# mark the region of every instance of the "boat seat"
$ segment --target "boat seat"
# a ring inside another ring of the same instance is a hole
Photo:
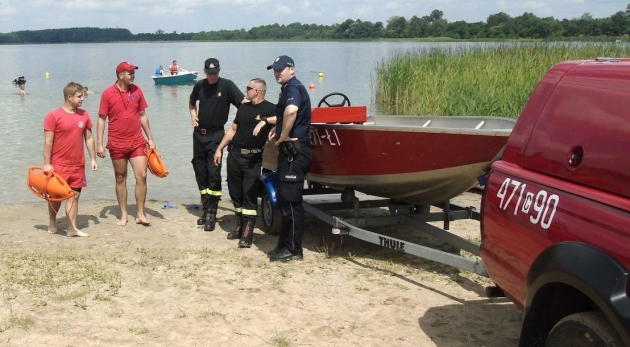
[[[363,123],[367,121],[367,111],[366,106],[349,106],[347,107],[318,107],[312,109],[311,119],[311,123]]]

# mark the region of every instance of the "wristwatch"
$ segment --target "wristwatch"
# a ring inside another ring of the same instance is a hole
[[[267,117],[262,117],[261,120],[262,121],[266,123],[267,125],[268,123]]]

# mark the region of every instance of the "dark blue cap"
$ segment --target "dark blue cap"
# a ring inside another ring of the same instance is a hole
[[[271,65],[267,66],[267,70],[273,69],[277,70],[279,69],[283,69],[286,67],[294,67],[294,63],[293,59],[288,56],[284,55],[282,55],[277,57]]]

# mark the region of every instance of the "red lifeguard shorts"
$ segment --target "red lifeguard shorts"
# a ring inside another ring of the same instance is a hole
[[[57,165],[53,165],[55,172],[61,176],[68,184],[72,189],[80,191],[80,189],[87,186],[87,181],[85,173],[85,166],[71,166]]]
[[[145,141],[130,141],[108,140],[107,147],[109,151],[110,156],[113,160],[128,159],[141,156],[146,156],[145,150],[147,145]]]

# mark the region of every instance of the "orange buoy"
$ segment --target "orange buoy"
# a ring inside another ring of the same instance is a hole
[[[63,178],[55,172],[44,172],[43,167],[39,166],[33,166],[29,168],[27,179],[27,185],[30,191],[45,200],[56,202],[66,200],[74,196],[74,192]]]
[[[165,177],[170,173],[166,169],[161,157],[155,148],[151,149],[147,145],[146,151],[148,162],[148,168],[151,173],[157,177],[161,178]]]
[[[314,83],[310,83],[309,88],[311,89],[315,89],[315,84]]]

